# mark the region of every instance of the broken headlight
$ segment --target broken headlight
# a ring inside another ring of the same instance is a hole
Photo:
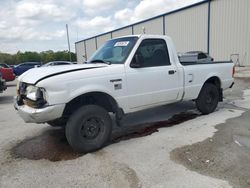
[[[40,88],[32,85],[28,85],[26,88],[25,94],[25,98],[27,99],[25,103],[30,106],[33,107],[37,108],[42,107],[45,103],[46,105],[45,90],[42,88]]]
[[[46,92],[44,88],[42,88],[32,85],[22,82],[18,82],[17,85],[17,103],[18,105],[22,105],[24,104],[34,108],[40,108],[44,106],[47,102],[46,95],[47,97]]]
[[[37,101],[43,99],[44,99],[44,91],[45,93],[44,89],[31,85],[29,85],[26,89],[26,98],[27,98],[33,101]]]

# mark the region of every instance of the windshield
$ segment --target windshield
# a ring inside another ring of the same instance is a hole
[[[139,37],[123,37],[125,38],[120,38],[107,41],[102,47],[97,50],[89,60],[88,63],[102,63],[119,64],[123,64],[128,56],[130,52],[134,46],[138,38]]]

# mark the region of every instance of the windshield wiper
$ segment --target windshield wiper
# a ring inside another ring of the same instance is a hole
[[[94,59],[96,60],[92,60],[88,63],[104,63],[110,65],[111,65],[111,62],[102,60],[103,59]]]

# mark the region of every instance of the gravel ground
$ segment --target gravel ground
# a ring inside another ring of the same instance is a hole
[[[244,138],[248,136],[239,133],[247,133],[247,121],[249,121],[248,108],[249,101],[247,96],[249,91],[245,90],[250,84],[245,80],[238,80],[235,89],[226,92],[227,99],[220,105],[216,112],[202,117],[194,108],[193,103],[187,102],[164,106],[130,115],[125,122],[122,128],[114,127],[113,142],[104,148],[96,152],[84,155],[80,155],[72,151],[66,142],[63,130],[52,128],[45,124],[27,124],[22,121],[13,108],[12,98],[15,93],[15,83],[9,83],[9,87],[6,92],[0,95],[0,187],[100,187],[206,187],[239,187],[248,185],[233,179],[234,176],[242,177],[246,183],[247,178],[238,171],[223,176],[227,170],[236,166],[240,168],[250,161],[247,157],[242,162],[242,154],[248,155],[248,141]],[[196,152],[200,153],[199,157],[203,160],[202,155],[204,150],[209,151],[206,160],[214,159],[220,163],[217,170],[202,170],[204,165],[197,161],[194,168],[185,162],[187,158],[183,157],[186,151],[184,147],[191,147],[191,157],[197,156]],[[232,137],[227,133],[230,132],[238,143],[228,142],[233,147],[226,147],[224,142],[219,139],[226,140]],[[218,154],[219,148],[225,147],[226,160]],[[213,148],[209,144],[201,145],[211,138],[215,139]],[[236,124],[241,124],[236,131],[232,131]],[[250,171],[249,167],[245,165],[245,171]],[[241,154],[237,152],[242,149]]]
[[[226,123],[220,124],[216,126],[217,131],[214,136],[203,141],[195,144],[176,149],[171,152],[171,158],[188,168],[199,173],[228,181],[232,186],[236,187],[249,188],[250,186],[250,126],[249,122],[250,112],[246,112],[237,118],[228,120]],[[239,125],[239,121],[241,122]]]

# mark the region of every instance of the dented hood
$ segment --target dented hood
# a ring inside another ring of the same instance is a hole
[[[78,71],[82,71],[97,68],[107,67],[109,65],[101,64],[80,64],[78,65],[62,65],[58,66],[44,67],[34,68],[29,70],[21,75],[18,79],[19,81],[31,84],[36,84],[42,80],[43,80],[50,77],[71,72]]]

